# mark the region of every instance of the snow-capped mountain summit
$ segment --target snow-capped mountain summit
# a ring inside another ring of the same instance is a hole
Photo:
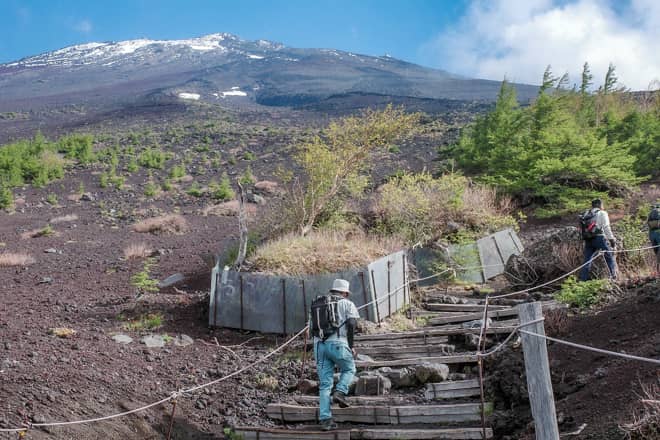
[[[231,34],[225,33],[216,33],[196,38],[180,40],[162,40],[140,39],[115,42],[93,42],[66,47],[61,49],[30,57],[11,63],[6,64],[5,67],[34,67],[57,66],[71,66],[95,64],[108,66],[132,57],[144,57],[169,51],[175,54],[185,51],[198,52],[213,52],[217,54],[226,54],[230,52],[237,54],[243,54],[256,60],[263,57],[246,52],[251,49],[260,52],[265,50],[276,51],[284,47],[283,45],[263,40],[250,44]]]
[[[499,88],[498,81],[473,80],[398,60],[389,56],[373,57],[332,49],[300,49],[265,40],[248,41],[227,33],[215,33],[205,36],[181,40],[161,40],[141,39],[116,42],[92,42],[68,47],[0,65],[0,111],[31,109],[35,106],[90,103],[177,100],[230,103],[239,101],[268,105],[297,105],[319,102],[337,95],[362,94],[419,98],[493,101]],[[524,100],[536,94],[537,87],[518,85],[519,97]]]

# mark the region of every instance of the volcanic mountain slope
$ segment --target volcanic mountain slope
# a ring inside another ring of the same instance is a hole
[[[81,44],[0,65],[0,111],[24,111],[47,105],[126,102],[181,99],[228,103],[285,106],[315,103],[337,95],[356,93],[420,98],[487,101],[493,101],[500,87],[499,81],[469,79],[387,57],[372,57],[331,49],[299,49],[264,40],[247,41],[223,32],[186,40],[149,40],[145,39],[115,42]],[[520,100],[525,102],[537,93],[537,86],[516,85]]]

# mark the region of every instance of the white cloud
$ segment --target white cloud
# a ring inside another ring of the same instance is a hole
[[[614,0],[474,0],[458,23],[436,36],[420,49],[427,64],[467,76],[500,80],[505,76],[512,81],[538,84],[546,66],[550,64],[555,74],[569,73],[571,83],[579,82],[582,66],[585,61],[589,63],[596,85],[602,82],[610,62],[614,64],[620,82],[633,89],[646,89],[651,81],[660,78],[660,60],[658,45],[660,38],[660,0],[633,0],[617,3],[618,9],[613,8]]]
[[[75,24],[73,28],[77,31],[83,33],[89,33],[93,30],[93,25],[91,21],[87,19],[84,19],[79,21]]]

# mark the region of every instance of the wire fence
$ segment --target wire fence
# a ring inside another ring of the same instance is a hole
[[[222,377],[190,388],[172,391],[165,397],[152,403],[134,409],[105,416],[69,421],[62,421],[38,423],[27,423],[20,427],[10,428],[0,428],[1,433],[17,433],[22,437],[31,429],[35,428],[58,427],[84,424],[101,422],[126,416],[147,410],[161,405],[170,401],[175,401],[180,396],[192,393],[227,380],[243,373],[266,361],[291,344],[308,330],[308,325],[265,355],[253,362],[237,370]],[[485,352],[481,352],[479,346],[475,354],[480,358],[490,356],[503,349],[515,334],[520,332],[577,348],[638,361],[647,362],[660,365],[660,360],[614,352],[587,346],[522,330],[523,327],[542,321],[542,319],[516,326],[505,339],[496,346]],[[602,251],[595,255],[588,261],[561,276],[540,285],[502,295],[492,296],[486,296],[484,315],[481,325],[481,332],[486,333],[488,326],[486,317],[488,303],[492,299],[518,295],[539,289],[566,278],[601,256],[606,252],[618,253],[629,252],[636,252],[658,248],[660,246],[648,246],[631,249]],[[364,308],[372,304],[377,304],[404,288],[409,287],[415,283],[427,279],[439,277],[451,271],[460,270],[460,266],[454,268],[450,268],[423,278],[405,281],[402,285],[385,295],[362,305],[360,308]]]

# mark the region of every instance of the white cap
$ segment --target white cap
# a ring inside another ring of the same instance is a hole
[[[350,293],[350,285],[348,281],[343,279],[335,279],[331,288],[330,291],[345,293]]]

